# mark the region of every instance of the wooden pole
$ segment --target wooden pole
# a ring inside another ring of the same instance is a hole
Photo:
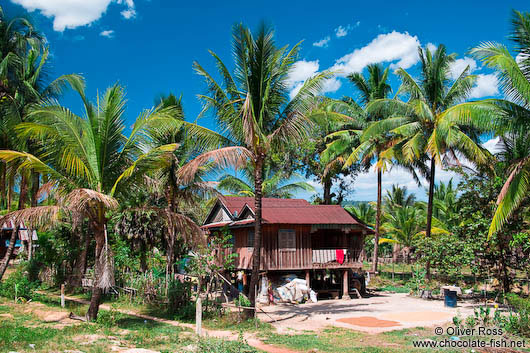
[[[61,307],[64,308],[65,306],[65,287],[64,283],[62,284],[61,285],[61,299],[60,297],[61,303]]]
[[[309,288],[310,288],[310,270],[306,270],[305,273],[306,286]]]
[[[196,334],[199,336],[203,335],[202,334],[202,303],[199,291],[197,294],[196,307]]]
[[[342,299],[345,300],[351,299],[349,295],[348,276],[348,270],[344,270],[343,273],[343,292]]]

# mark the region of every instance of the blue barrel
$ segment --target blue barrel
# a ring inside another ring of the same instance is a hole
[[[456,307],[457,305],[457,293],[456,291],[452,291],[448,289],[444,289],[444,303],[446,307]]]

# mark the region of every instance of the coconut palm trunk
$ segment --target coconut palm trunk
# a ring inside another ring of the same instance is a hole
[[[8,266],[12,255],[14,251],[16,240],[18,236],[19,230],[19,225],[13,222],[13,228],[8,248],[5,255],[4,260],[0,269],[0,281],[1,281],[6,270]],[[19,210],[23,209],[26,201],[27,193],[27,187],[26,178],[24,174],[23,174],[21,179],[20,188],[19,202],[18,207]]]
[[[256,288],[259,280],[259,271],[261,263],[261,254],[262,232],[262,193],[263,171],[263,157],[258,156],[256,161],[255,172],[255,220],[254,243],[252,271],[249,292],[249,297],[252,307],[255,307]]]
[[[431,235],[433,207],[434,190],[435,184],[435,171],[436,165],[434,157],[431,157],[431,171],[429,183],[428,201],[427,210],[426,233],[425,233],[428,239]],[[427,261],[426,266],[426,279],[430,279],[431,275],[430,270],[430,261]]]
[[[327,175],[324,180],[323,187],[323,204],[327,205],[331,205],[332,203],[332,196],[331,191],[332,183],[331,176]]]
[[[378,250],[380,230],[381,215],[382,191],[382,172],[380,168],[378,168],[377,173],[377,199],[376,222],[375,226],[374,245],[374,249],[372,265],[372,270],[375,274],[377,272],[378,264]]]
[[[93,222],[94,235],[96,243],[95,256],[94,270],[94,274],[92,293],[90,304],[89,308],[86,315],[88,320],[91,321],[96,320],[98,314],[100,302],[101,302],[102,290],[99,286],[99,281],[101,273],[104,269],[100,268],[101,261],[100,260],[101,256],[104,256],[103,251],[104,246],[105,242],[105,234],[104,215],[101,211],[97,221]]]
[[[9,262],[14,250],[14,244],[15,244],[18,232],[18,227],[13,227],[8,248],[5,255],[4,260],[1,267],[0,268],[0,281],[1,281],[6,270],[8,266]]]

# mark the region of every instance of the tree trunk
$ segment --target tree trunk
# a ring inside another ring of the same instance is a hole
[[[177,212],[176,197],[176,191],[174,185],[176,185],[176,178],[171,175],[170,181],[171,179],[170,189],[166,196],[168,203],[168,230],[167,247],[166,282],[166,294],[168,293],[169,285],[169,280],[174,278],[173,274],[174,272],[174,250],[176,238],[176,230],[174,222],[173,214]]]
[[[435,182],[435,170],[436,166],[434,157],[431,157],[431,173],[429,182],[428,203],[427,211],[426,232],[426,238],[429,238],[431,235],[431,228],[433,209],[433,202]],[[427,261],[426,266],[426,277],[429,281],[431,277],[430,265],[430,261]]]
[[[21,178],[20,185],[18,208],[20,210],[24,208],[27,200],[28,189],[27,180],[25,173],[23,173]]]
[[[4,210],[7,206],[7,183],[6,176],[7,166],[5,162],[0,162],[0,196],[1,194],[0,203],[0,207]]]
[[[14,191],[15,177],[14,173],[11,173],[9,176],[8,183],[7,188],[8,186],[7,195],[7,209],[10,210],[11,210],[13,197]]]
[[[84,276],[86,270],[87,258],[88,253],[90,244],[90,238],[89,234],[83,232],[79,245],[82,249],[75,264],[74,274],[69,278],[68,285],[70,287],[79,287],[83,284],[81,280]]]
[[[0,282],[9,264],[12,253],[13,254],[17,237],[19,232],[19,225],[13,222],[13,228],[8,249],[4,258],[4,262],[0,268]],[[21,180],[20,187],[20,194],[18,206],[19,210],[23,209],[25,204],[27,192],[27,185],[25,176],[23,175]]]
[[[381,215],[381,211],[382,177],[382,171],[378,167],[377,174],[377,199],[376,222],[375,227],[374,244],[374,248],[372,266],[372,270],[375,274],[377,272],[378,264],[378,247],[380,227]]]
[[[104,219],[104,215],[101,210],[100,220],[93,225],[95,239],[96,241],[95,258],[94,273],[95,273],[90,304],[89,308],[86,315],[89,321],[93,321],[97,319],[98,312],[102,294],[102,289],[98,287],[98,281],[101,274],[101,269],[99,269],[99,260],[102,255],[105,241]]]
[[[1,281],[5,272],[7,268],[11,257],[13,253],[17,236],[18,231],[18,227],[14,226],[12,232],[10,239],[9,245],[5,255],[4,260],[0,268],[0,281]]]
[[[261,262],[262,225],[262,201],[263,155],[257,155],[254,175],[255,191],[255,219],[254,242],[254,246],[252,262],[252,271],[249,292],[249,299],[255,311],[255,299],[256,289],[259,279],[259,273]],[[255,313],[251,310],[247,310],[247,315],[252,315]]]
[[[142,273],[146,273],[147,271],[147,258],[146,260],[147,247],[144,241],[142,239],[140,246],[140,269]]]
[[[326,176],[325,180],[324,178],[323,189],[323,204],[326,205],[331,205],[332,203],[332,195],[331,193],[332,181],[330,176]]]
[[[36,207],[38,203],[38,193],[40,186],[40,176],[38,172],[32,171],[31,174],[31,207]]]

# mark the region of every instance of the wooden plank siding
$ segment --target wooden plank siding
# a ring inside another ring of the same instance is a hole
[[[322,264],[313,264],[313,249],[340,248],[349,249],[359,254],[362,247],[364,237],[359,230],[359,234],[345,234],[339,230],[325,229],[311,234],[311,225],[289,224],[264,224],[262,230],[261,270],[296,270],[318,268],[328,268]],[[248,235],[249,231],[253,231],[253,226],[237,228],[229,229],[234,238],[234,247],[232,251],[236,251],[238,255],[235,262],[235,269],[251,270],[253,249],[248,243]],[[290,229],[295,231],[296,237],[296,248],[293,250],[278,249],[278,233],[280,229]],[[330,264],[329,268],[346,267],[350,267],[355,264],[358,265],[357,261],[350,261],[341,265],[337,264]],[[313,238],[316,244],[311,244]]]

